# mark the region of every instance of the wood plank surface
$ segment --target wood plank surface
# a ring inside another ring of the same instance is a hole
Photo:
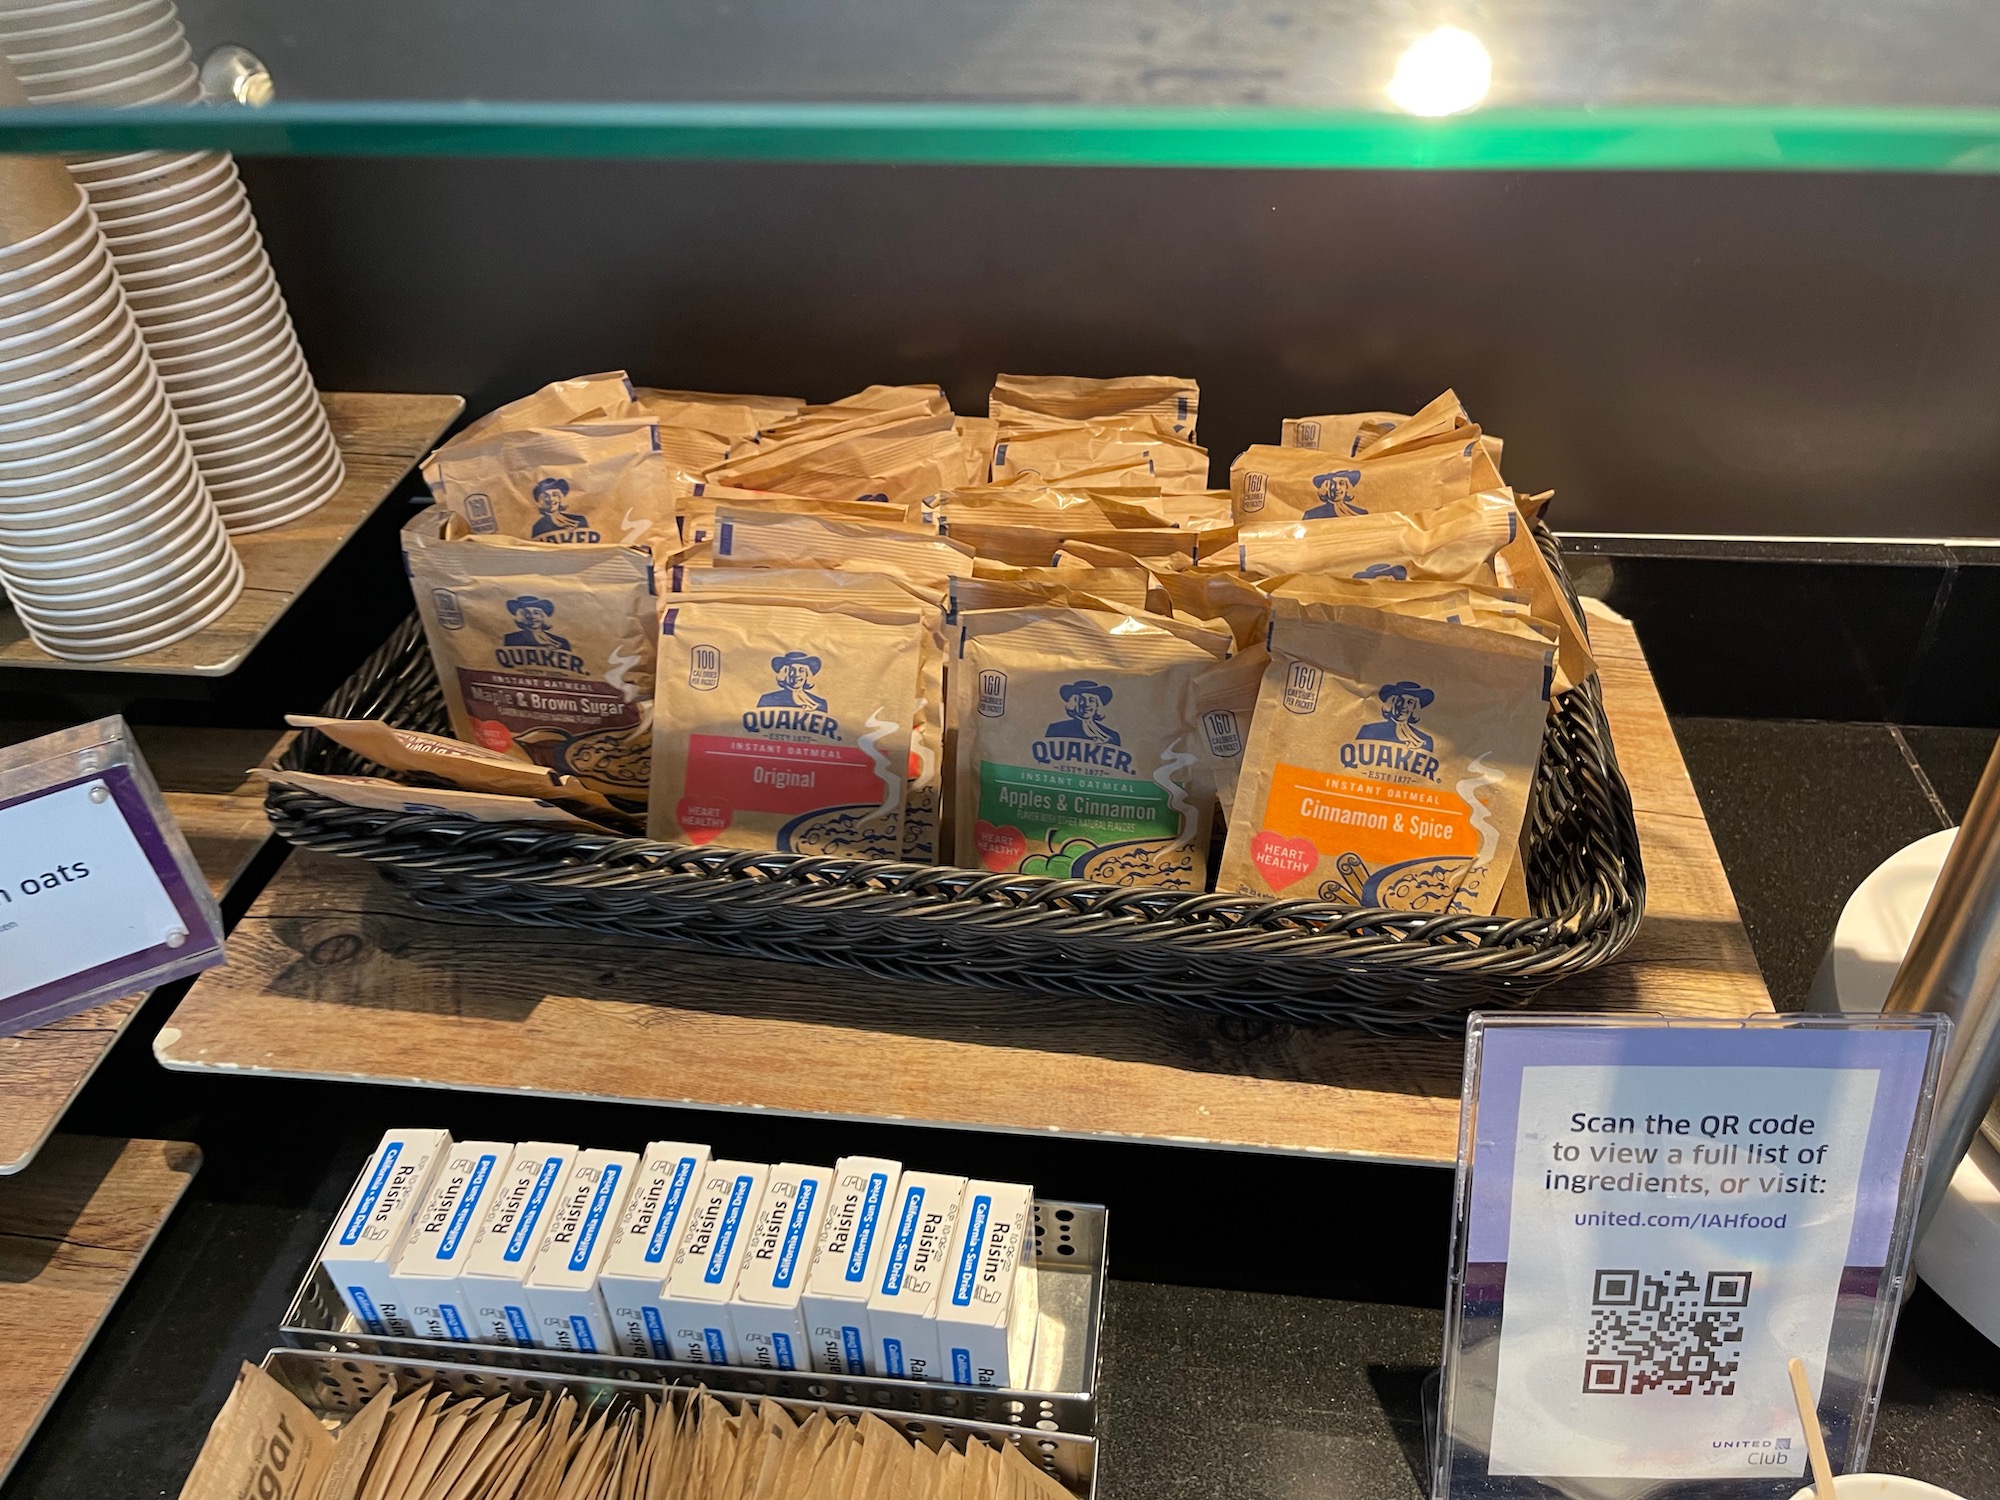
[[[1142,1007],[956,987],[912,988],[841,970],[706,955],[654,944],[423,911],[361,861],[295,852],[231,935],[229,964],[201,977],[155,1042],[165,1066],[635,1101],[1439,1164],[1455,1159],[1461,1044],[1282,1027],[1260,1029]],[[1727,882],[1630,625],[1602,614],[1595,621],[1614,736],[1635,790],[1650,890],[1648,916],[1630,949],[1610,966],[1546,992],[1540,1007],[1730,1016],[1770,1009]]]
[[[57,1135],[29,1171],[0,1181],[0,1362],[0,1483],[4,1479],[188,1186],[201,1161],[199,1149],[185,1142]]]
[[[216,897],[221,900],[271,834],[263,808],[264,785],[246,776],[248,766],[274,762],[291,740],[273,731],[142,727],[136,731],[142,750]],[[26,1168],[69,1105],[120,1036],[146,997],[142,993],[125,996],[44,1026],[0,1040],[0,1176]]]
[[[328,392],[321,396],[346,466],[345,480],[334,496],[313,513],[285,526],[231,538],[245,569],[246,585],[237,603],[213,625],[191,637],[158,650],[114,661],[86,664],[52,657],[33,644],[14,611],[0,606],[0,666],[123,673],[216,676],[230,674],[394,490],[463,409],[463,399],[452,395]]]

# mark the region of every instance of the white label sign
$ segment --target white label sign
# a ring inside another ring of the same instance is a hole
[[[1741,1478],[1757,1469],[1803,1470],[1786,1360],[1802,1357],[1817,1390],[1855,1217],[1857,1192],[1880,1076],[1872,1069],[1811,1067],[1531,1066],[1522,1069],[1511,1191],[1511,1219],[1489,1468],[1493,1475],[1585,1475],[1606,1478]]]
[[[184,941],[187,934],[180,915],[108,788],[94,781],[26,800],[0,811],[0,999],[9,998],[147,950]]]

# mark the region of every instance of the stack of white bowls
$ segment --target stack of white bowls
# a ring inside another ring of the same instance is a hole
[[[243,590],[243,572],[130,312],[89,206],[56,161],[0,157],[0,194],[9,198],[5,242],[0,244],[0,581],[34,641],[52,655],[79,661],[115,660],[171,644],[215,622]]]
[[[220,514],[230,531],[249,532],[285,524],[319,507],[341,486],[343,464],[231,157],[223,153],[137,152],[76,159],[70,169],[89,195],[132,310]],[[193,103],[200,99],[199,77],[171,0],[0,0],[0,46],[31,101],[54,105],[126,106]]]

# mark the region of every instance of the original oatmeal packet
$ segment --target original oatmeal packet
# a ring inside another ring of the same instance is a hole
[[[1352,605],[1310,603],[1274,598],[1270,653],[1245,751],[1218,883],[1221,892],[1314,898],[1360,906],[1478,915],[1493,911],[1521,834],[1547,716],[1553,642]]]
[[[818,609],[689,597],[672,603],[662,616],[648,829],[653,839],[745,849],[899,860],[925,631],[919,610],[854,604]]]
[[[957,864],[976,868],[1196,892],[1204,885],[1213,810],[1195,777],[1195,694],[1200,677],[1217,659],[1211,652],[1137,616],[1096,610],[1040,607],[969,612],[961,616],[957,655],[950,678],[956,736],[954,778]]]
[[[607,545],[548,547],[477,538],[443,540],[427,535],[414,522],[403,530],[406,566],[456,738],[571,776],[620,807],[634,810],[646,804],[650,750],[654,628],[657,615],[650,558],[641,550]]]

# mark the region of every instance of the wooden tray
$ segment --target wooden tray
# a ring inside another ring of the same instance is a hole
[[[409,473],[464,408],[459,396],[329,392],[321,395],[346,465],[346,481],[320,509],[288,526],[233,537],[247,580],[241,599],[216,623],[192,637],[152,652],[109,662],[74,662],[50,656],[33,643],[13,610],[0,605],[0,666],[109,673],[221,676],[231,674]]]
[[[1284,1029],[1246,1040],[1237,1028],[1189,1014],[949,987],[921,993],[835,970],[719,957],[588,934],[475,921],[419,909],[364,863],[294,852],[230,937],[230,963],[201,976],[154,1043],[166,1067],[460,1088],[1336,1156],[1446,1165],[1456,1157],[1461,1044]],[[1599,609],[1592,620],[1613,734],[1635,801],[1649,880],[1648,915],[1631,947],[1610,966],[1547,991],[1539,1007],[1737,1016],[1771,1008],[1718,857],[1631,626]]]
[[[3,1481],[191,1181],[201,1159],[199,1148],[184,1142],[57,1135],[29,1171],[0,1183],[0,1360],[0,1477]]]

